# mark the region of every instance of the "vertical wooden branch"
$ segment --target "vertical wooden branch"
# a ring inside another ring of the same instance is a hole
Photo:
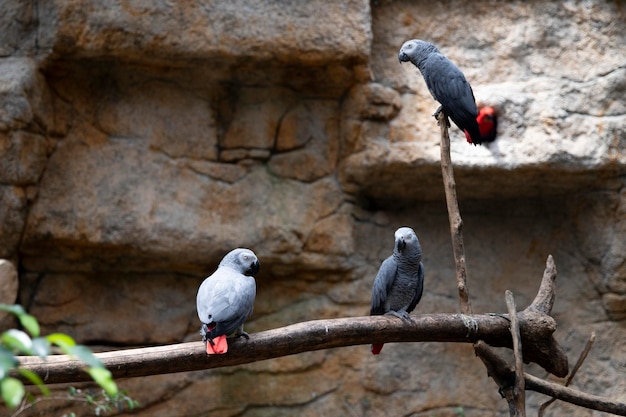
[[[467,284],[467,272],[462,231],[463,224],[459,209],[453,169],[450,152],[449,123],[445,111],[440,107],[434,115],[438,122],[441,133],[441,164],[450,228],[456,271],[457,287],[459,295],[461,312],[468,315],[473,314]],[[490,346],[479,340],[474,346],[475,352],[486,366],[489,374],[499,386],[501,394],[506,398],[509,405],[509,409],[511,417],[525,417],[525,399],[523,369],[521,376],[511,378],[498,378],[504,368],[509,369],[506,363]],[[515,393],[516,381],[521,384],[522,392]],[[519,343],[519,326],[517,326],[517,335]],[[521,347],[518,346],[519,350],[518,354],[521,358]]]
[[[444,110],[440,108],[434,116],[437,118],[441,133],[441,163],[443,180],[450,226],[451,236],[456,269],[457,286],[460,299],[460,309],[463,314],[472,314],[472,307],[469,298],[469,291],[467,287],[467,272],[462,231],[463,223],[460,214],[456,192],[456,187],[450,153],[450,140],[448,130],[449,123],[448,118]]]
[[[509,403],[510,415],[517,417],[525,417],[525,383],[523,366],[522,349],[519,323],[518,321],[515,303],[513,295],[510,290],[505,290],[505,297],[506,303],[511,323],[511,331],[515,363],[515,382],[510,390],[512,395],[510,399],[507,397]]]

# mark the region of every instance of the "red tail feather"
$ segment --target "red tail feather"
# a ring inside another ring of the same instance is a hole
[[[206,352],[208,355],[215,354],[223,354],[228,351],[228,347],[227,340],[225,335],[221,335],[212,339],[212,344],[211,341],[207,341],[206,346]]]
[[[466,138],[466,139],[469,144],[473,144],[473,142],[469,133],[467,130],[464,130],[464,131]]]
[[[371,353],[375,355],[381,354],[380,353],[381,351],[384,345],[385,344],[372,344],[371,347]]]

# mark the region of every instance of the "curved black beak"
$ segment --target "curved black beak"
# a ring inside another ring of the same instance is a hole
[[[257,260],[251,265],[249,269],[244,272],[246,272],[245,275],[252,276],[256,275],[258,272],[260,268],[260,262]]]
[[[407,54],[406,54],[402,51],[400,51],[398,55],[398,58],[400,63],[404,62],[408,62],[410,60]]]

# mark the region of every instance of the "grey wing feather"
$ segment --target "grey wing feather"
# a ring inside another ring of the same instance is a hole
[[[375,278],[372,291],[370,315],[381,315],[386,313],[385,308],[385,303],[387,299],[387,296],[392,286],[397,274],[397,264],[393,257],[388,257],[381,265]]]
[[[254,293],[252,294],[247,293],[243,296],[239,297],[239,300],[235,303],[230,305],[226,312],[228,317],[224,317],[222,320],[217,321],[217,325],[215,331],[217,335],[222,334],[229,335],[242,326],[247,319],[252,313],[253,309]]]
[[[427,86],[434,98],[442,104],[453,120],[458,125],[465,126],[469,123],[475,122],[478,112],[473,93],[470,85],[463,74],[454,63],[444,56],[440,54],[434,54],[425,62],[425,79]]]
[[[216,327],[210,332],[209,336],[214,337],[224,334],[230,334],[243,324],[252,313],[254,300],[256,295],[256,286],[253,278],[244,276],[226,269],[220,269],[201,284],[197,297],[197,308],[199,319],[204,323],[216,323]]]
[[[423,291],[424,279],[424,267],[422,262],[420,262],[418,270],[418,285],[414,297],[411,302],[407,310],[408,313],[412,312],[415,308],[421,299]]]

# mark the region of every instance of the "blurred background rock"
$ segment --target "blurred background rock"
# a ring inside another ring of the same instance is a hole
[[[423,245],[426,271],[425,294],[415,314],[458,311],[446,209],[440,175],[438,127],[431,115],[437,107],[414,66],[397,64],[397,50],[406,39],[419,38],[433,42],[466,73],[479,103],[495,106],[499,114],[498,139],[487,146],[467,146],[463,133],[452,127],[452,148],[468,258],[469,287],[475,312],[503,312],[505,288],[513,291],[520,310],[535,296],[548,254],[554,255],[559,273],[554,314],[559,326],[556,336],[574,362],[592,330],[598,334],[595,346],[572,385],[587,392],[626,400],[626,156],[626,10],[616,2],[590,1],[541,2],[311,1],[244,0],[187,2],[56,0],[42,2],[3,1],[0,27],[0,256],[17,267],[20,287],[3,266],[0,279],[4,297],[16,299],[41,321],[44,333],[62,331],[99,350],[199,340],[194,300],[198,286],[227,251],[238,246],[253,248],[262,263],[255,312],[246,329],[255,332],[306,320],[368,314],[371,283],[380,263],[391,251],[396,227],[414,227]],[[506,406],[469,345],[425,344],[389,344],[378,358],[364,346],[309,353],[237,367],[118,381],[142,406],[139,416],[459,416],[507,416]],[[547,415],[601,416],[557,401]],[[545,397],[528,393],[528,407],[532,414]],[[71,409],[60,405],[50,416]]]

